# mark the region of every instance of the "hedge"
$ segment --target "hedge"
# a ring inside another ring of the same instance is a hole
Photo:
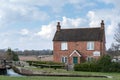
[[[34,63],[39,64],[43,64],[56,65],[63,65],[63,63],[59,63],[50,61],[25,61],[28,62],[31,66],[33,62]]]
[[[43,68],[54,68],[55,69],[60,68],[64,68],[65,65],[62,63],[58,63],[50,61],[27,61],[30,65]]]
[[[84,71],[97,72],[120,72],[120,63],[116,62],[111,62],[111,60],[110,56],[106,55],[102,56],[98,61],[94,62],[87,62],[79,64],[75,64],[74,69],[76,71]]]
[[[98,64],[90,63],[87,62],[87,63],[76,64],[74,67],[74,70],[77,71],[87,71],[94,72],[98,72],[101,68]]]

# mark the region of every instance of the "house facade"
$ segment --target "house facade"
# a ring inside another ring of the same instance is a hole
[[[105,54],[105,33],[104,26],[104,22],[102,19],[102,23],[101,21],[100,27],[92,28],[79,28],[65,29],[61,29],[60,21],[59,23],[58,21],[57,28],[57,29],[53,39],[53,53],[54,61],[56,62],[60,62],[70,64],[75,64],[80,63],[85,60],[86,61],[90,61],[94,59],[98,59],[101,56]]]

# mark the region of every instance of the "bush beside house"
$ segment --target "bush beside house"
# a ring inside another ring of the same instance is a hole
[[[95,62],[96,61],[92,62],[87,62],[79,64],[77,64],[74,66],[74,70],[77,71],[84,71],[97,72],[120,72],[120,63],[115,62],[111,62],[111,57],[109,55],[106,55],[102,56],[99,60]]]

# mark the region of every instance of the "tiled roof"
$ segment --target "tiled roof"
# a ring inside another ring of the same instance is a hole
[[[101,41],[103,37],[104,33],[103,35],[104,31],[104,29],[102,29],[99,27],[97,28],[82,28],[68,29],[60,29],[60,31],[56,31],[55,35],[53,39],[53,41]]]

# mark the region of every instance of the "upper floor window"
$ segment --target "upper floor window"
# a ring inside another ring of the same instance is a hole
[[[87,42],[87,50],[94,50],[94,42]]]
[[[67,42],[62,42],[61,45],[61,50],[67,50],[68,48]]]

